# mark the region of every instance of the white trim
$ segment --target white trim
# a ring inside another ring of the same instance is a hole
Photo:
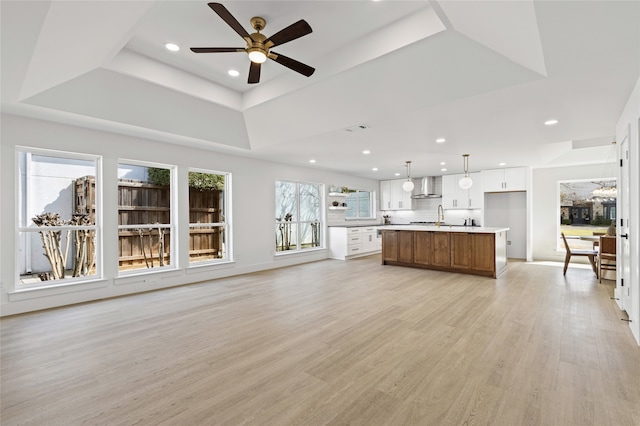
[[[109,281],[104,279],[96,279],[94,280],[86,280],[75,282],[62,282],[62,280],[57,284],[52,286],[23,289],[8,292],[9,301],[13,302],[57,295],[61,294],[76,293],[84,291],[88,291],[108,287]]]

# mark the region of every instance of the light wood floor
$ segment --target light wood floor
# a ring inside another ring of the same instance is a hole
[[[497,279],[380,265],[378,255],[344,262],[332,260],[2,319],[1,425],[294,425],[577,425],[640,425],[640,351],[613,300],[613,282],[598,283],[590,270],[571,267],[564,278],[560,267],[511,262],[505,276]]]

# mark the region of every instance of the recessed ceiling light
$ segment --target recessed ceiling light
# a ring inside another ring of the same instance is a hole
[[[316,163],[316,160],[315,159],[311,159],[310,158],[309,163]]]
[[[373,171],[378,171],[378,168],[377,167],[373,167],[372,170]]]
[[[165,48],[170,51],[175,52],[180,50],[180,47],[174,43],[165,43]]]
[[[501,162],[500,164],[499,162],[499,166],[504,166],[507,164],[505,162]]]
[[[447,172],[447,168],[442,168],[441,171],[445,172],[446,170]]]
[[[238,71],[234,69],[230,69],[229,71],[228,69],[228,75],[233,76],[231,77],[236,77],[240,75],[239,71]]]
[[[364,150],[361,152],[365,155],[366,155],[370,154],[370,150]]]
[[[554,125],[558,123],[558,120],[554,119],[551,119],[544,122],[544,124],[548,126]]]
[[[400,173],[395,173],[395,176],[400,176]]]
[[[440,165],[444,166],[446,163],[447,162],[441,162]]]
[[[444,138],[438,138],[437,140],[436,138],[436,143],[443,143],[447,140]]]

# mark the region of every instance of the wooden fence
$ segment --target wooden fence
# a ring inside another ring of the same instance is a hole
[[[135,180],[120,179],[118,183],[118,225],[129,225],[169,224],[171,203],[170,190],[169,186],[159,186]],[[118,231],[119,266],[121,270],[160,266],[170,264],[171,233],[168,228],[146,228],[122,229]],[[222,223],[222,190],[201,190],[190,188],[189,198],[190,210],[190,223]],[[204,260],[218,258],[223,255],[223,236],[221,230],[216,227],[191,228],[189,235],[190,260]],[[74,209],[76,213],[89,214],[91,223],[95,223],[95,179],[91,175],[76,180],[75,185]]]

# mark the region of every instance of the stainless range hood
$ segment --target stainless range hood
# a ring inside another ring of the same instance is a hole
[[[442,176],[429,176],[417,179],[412,179],[414,186],[411,197],[413,199],[436,198],[442,198]]]

